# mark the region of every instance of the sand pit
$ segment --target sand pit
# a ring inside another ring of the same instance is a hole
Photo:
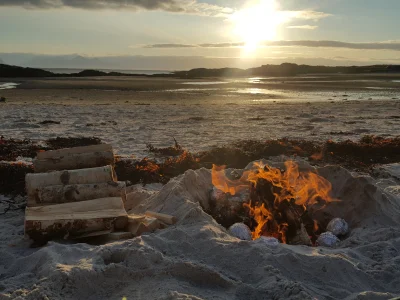
[[[282,244],[268,245],[259,240],[243,241],[233,237],[209,215],[202,210],[209,204],[212,187],[211,171],[206,169],[191,170],[173,179],[156,193],[150,186],[149,197],[131,212],[140,213],[149,210],[175,215],[179,220],[177,224],[151,234],[146,234],[136,238],[98,246],[83,243],[51,242],[46,247],[33,249],[23,239],[23,211],[10,211],[0,218],[1,253],[0,258],[0,299],[121,299],[125,296],[129,299],[389,299],[400,295],[400,200],[398,175],[396,165],[383,167],[392,173],[377,171],[378,179],[351,173],[339,166],[329,166],[317,169],[320,175],[329,180],[333,187],[333,196],[341,200],[330,204],[323,212],[343,218],[349,223],[351,231],[336,249],[320,247],[296,246]],[[283,163],[277,159],[268,164],[279,167]],[[313,169],[304,162],[302,167]]]

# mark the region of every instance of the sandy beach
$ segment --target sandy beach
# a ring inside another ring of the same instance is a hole
[[[8,138],[25,138],[41,140],[58,136],[95,136],[114,145],[120,155],[147,156],[146,145],[150,143],[157,147],[171,146],[174,136],[184,148],[193,151],[205,150],[214,145],[221,145],[240,140],[254,139],[258,140],[284,137],[317,140],[358,140],[361,136],[369,134],[390,137],[398,136],[400,129],[400,78],[392,75],[368,75],[307,76],[290,78],[257,78],[188,80],[165,78],[139,78],[121,77],[107,78],[51,79],[9,80],[20,84],[14,89],[1,90],[1,94],[9,100],[1,105],[0,116],[3,121],[0,125],[1,134]],[[50,120],[61,124],[39,124]]]
[[[298,163],[332,183],[332,196],[339,200],[324,207],[322,216],[345,218],[351,229],[336,248],[266,244],[263,240],[243,241],[234,237],[210,215],[206,213],[213,188],[210,169],[189,170],[165,184],[136,185],[130,189],[139,193],[143,202],[128,213],[138,214],[151,210],[176,216],[178,221],[175,225],[131,239],[103,244],[95,240],[84,242],[52,241],[40,248],[29,248],[30,242],[24,238],[24,211],[17,207],[25,207],[25,196],[0,196],[2,212],[11,200],[17,210],[8,210],[0,218],[0,299],[212,299],[309,299],[388,300],[400,295],[400,177],[399,164],[375,166],[373,176],[351,172],[339,166],[314,167],[299,157]],[[0,104],[0,134],[7,138],[41,140],[61,136],[95,136],[113,145],[119,155],[141,158],[151,155],[145,148],[150,143],[157,147],[171,146],[175,137],[183,147],[191,151],[207,150],[216,145],[224,145],[241,140],[263,140],[283,137],[316,141],[358,139],[365,135],[396,137],[400,132],[400,84],[394,76],[361,75],[355,77],[341,76],[286,78],[216,79],[191,80],[156,78],[108,78],[9,80],[18,84],[17,88],[0,90],[8,102]],[[288,157],[270,157],[264,164],[281,168]]]
[[[399,0],[310,1],[306,0],[0,0],[0,300],[369,300],[400,300],[400,75]]]

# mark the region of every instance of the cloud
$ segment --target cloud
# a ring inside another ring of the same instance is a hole
[[[233,12],[233,9],[227,7],[223,7],[206,3],[200,3],[195,0],[0,0],[0,6],[16,6],[28,8],[41,9],[61,8],[66,7],[85,9],[120,9],[143,10],[158,10],[176,13],[183,13],[207,16],[214,16],[218,17],[225,16]]]
[[[227,17],[232,15],[235,11],[233,8],[216,5],[197,1],[199,0],[0,0],[0,6],[17,7],[22,7],[30,9],[58,9],[66,7],[84,9],[129,9],[135,11],[140,10],[159,11],[163,11],[175,13],[184,13],[204,16],[221,17]],[[279,11],[278,13],[288,20],[297,18],[298,19],[312,20],[317,21],[323,18],[331,16],[330,14],[311,10],[303,10],[299,11]]]
[[[243,42],[238,42],[234,43],[208,43],[200,44],[197,46],[204,48],[226,48],[241,47],[245,45],[245,43]]]
[[[296,46],[301,47],[324,48],[345,48],[349,49],[370,50],[387,50],[400,51],[400,42],[377,42],[359,43],[355,43],[336,41],[323,41],[299,40],[295,40],[291,41],[287,40],[282,40],[278,41],[266,41],[262,43],[262,46],[271,47],[294,47]],[[172,43],[166,44],[159,44],[145,45],[144,48],[226,48],[241,47],[246,44],[242,42],[234,42],[232,43],[214,43],[192,44],[176,44]]]
[[[349,49],[372,50],[389,50],[400,51],[400,43],[386,42],[378,42],[356,43],[336,41],[328,41],[330,40],[322,41],[299,40],[295,41],[286,41],[269,41],[264,43],[264,46],[279,46],[283,47],[292,46],[311,47],[318,48],[345,48]]]
[[[299,25],[295,26],[289,26],[286,28],[295,29],[300,29],[313,30],[317,28],[318,28],[318,26],[306,25]]]
[[[239,42],[235,43],[213,43],[193,44],[177,44],[173,43],[161,44],[155,44],[145,45],[144,48],[228,48],[241,47],[245,45],[245,43],[243,42]],[[131,48],[135,48],[138,46],[131,46]]]
[[[309,10],[303,10],[301,11],[289,11],[285,13],[287,13],[294,18],[317,21],[323,18],[325,18],[333,15],[327,13]]]
[[[196,45],[186,44],[178,44],[169,43],[165,44],[158,44],[148,45],[144,45],[144,48],[192,48],[196,47]]]

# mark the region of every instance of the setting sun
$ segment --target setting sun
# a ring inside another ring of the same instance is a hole
[[[241,38],[245,45],[246,50],[255,50],[262,41],[275,39],[277,35],[277,29],[280,24],[284,22],[284,15],[277,10],[277,5],[275,0],[260,0],[237,12],[232,15],[231,19],[234,24],[234,28],[233,33]]]

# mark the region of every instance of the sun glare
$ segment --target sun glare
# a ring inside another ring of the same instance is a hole
[[[278,26],[285,21],[283,15],[277,10],[277,4],[275,0],[260,0],[254,3],[254,2],[247,7],[233,14],[231,18],[234,25],[234,34],[239,36],[245,44],[245,49],[248,51],[254,51],[263,41],[276,39]]]

